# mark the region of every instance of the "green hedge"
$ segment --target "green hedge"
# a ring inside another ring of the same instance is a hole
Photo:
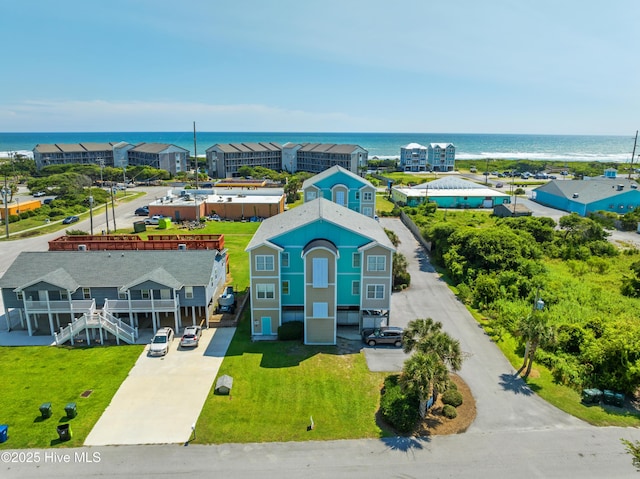
[[[398,431],[405,433],[412,431],[414,429],[419,418],[419,401],[417,396],[405,394],[398,383],[398,376],[394,375],[386,378],[380,404],[380,411],[383,419]]]

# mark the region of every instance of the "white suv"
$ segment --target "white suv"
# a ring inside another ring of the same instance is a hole
[[[168,352],[174,337],[174,333],[172,328],[166,327],[158,330],[152,340],[149,347],[149,355],[154,356],[165,356]]]

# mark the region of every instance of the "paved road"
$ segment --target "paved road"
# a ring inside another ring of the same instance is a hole
[[[476,400],[477,418],[471,427],[471,431],[489,432],[511,430],[556,429],[585,426],[583,422],[562,412],[541,399],[517,376],[511,365],[474,319],[463,304],[459,302],[444,282],[434,270],[423,250],[410,232],[399,219],[382,218],[381,223],[384,227],[395,231],[401,242],[398,249],[408,260],[408,270],[411,275],[411,287],[403,292],[393,294],[390,324],[404,327],[412,319],[429,317],[443,323],[443,329],[459,340],[466,357],[459,375],[467,382]],[[401,350],[387,348],[367,348],[365,352],[370,369],[400,371],[406,356]]]

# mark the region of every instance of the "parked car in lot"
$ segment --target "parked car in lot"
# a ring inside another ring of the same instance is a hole
[[[180,347],[197,347],[202,333],[202,330],[200,326],[190,326],[185,328],[183,335],[180,341]]]
[[[70,216],[63,219],[62,224],[69,224],[74,223],[79,221],[79,217],[77,216]]]
[[[391,344],[397,347],[402,347],[402,339],[403,329],[399,327],[380,327],[382,328],[370,329],[364,329],[362,332],[363,341],[370,346],[375,346],[379,344]]]
[[[148,216],[149,214],[149,210],[148,206],[142,206],[144,207],[137,208],[135,211],[135,215],[140,216]]]
[[[145,224],[148,225],[158,225],[160,220],[160,219],[167,218],[162,215],[153,215],[153,216],[144,220]]]
[[[46,195],[47,194],[43,191],[33,192],[33,197],[42,197]]]
[[[149,355],[154,356],[165,356],[168,352],[174,337],[173,329],[169,327],[165,327],[158,330],[154,336],[150,344],[149,349]]]

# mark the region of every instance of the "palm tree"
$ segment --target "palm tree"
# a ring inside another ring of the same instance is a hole
[[[463,358],[459,341],[453,338],[447,333],[442,330],[442,322],[437,322],[430,318],[418,319],[410,321],[403,334],[403,349],[405,353],[409,353],[415,350],[426,354],[433,353],[447,366],[454,372],[459,371],[461,367]]]
[[[448,387],[449,381],[449,375],[446,365],[433,353],[426,353],[418,351],[407,360],[405,361],[399,381],[403,390],[409,393],[413,393],[417,395],[419,400],[419,412],[421,417],[424,418],[426,414],[426,408],[428,399],[434,394],[434,391],[443,391]]]
[[[552,333],[552,328],[550,327],[547,314],[538,310],[534,310],[531,314],[520,320],[518,327],[518,333],[525,342],[525,348],[524,361],[518,373],[522,372],[526,368],[526,373],[522,376],[526,379],[529,375],[531,371],[534,357],[537,349],[540,343],[548,338]]]

